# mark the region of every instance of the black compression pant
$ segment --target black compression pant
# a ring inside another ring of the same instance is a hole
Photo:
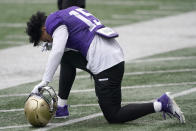
[[[145,103],[129,104],[125,106],[121,107],[121,84],[124,72],[124,62],[122,62],[96,75],[90,74],[93,76],[95,83],[95,88],[96,94],[98,98],[98,102],[103,113],[105,117],[109,123],[121,123],[137,119],[148,114],[156,112],[154,110],[153,103]],[[72,51],[67,51],[69,52],[65,52],[62,58],[61,63],[60,75],[59,84],[59,97],[63,99],[67,99],[69,95],[71,88],[75,78],[76,72],[76,68],[78,68],[86,71],[90,73],[90,71],[86,68],[87,62],[85,58],[78,52]]]

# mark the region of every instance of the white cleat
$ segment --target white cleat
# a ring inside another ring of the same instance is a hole
[[[159,98],[156,100],[162,103],[162,109],[161,111],[163,112],[164,118],[166,118],[165,115],[166,114],[170,116],[170,117],[174,117],[178,119],[180,122],[181,123],[185,123],[185,118],[183,113],[180,108],[176,103],[172,97],[170,96],[170,92],[167,92],[164,94]]]

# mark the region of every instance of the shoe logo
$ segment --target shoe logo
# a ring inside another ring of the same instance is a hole
[[[103,79],[98,79],[98,81],[108,81],[108,78],[101,78]]]

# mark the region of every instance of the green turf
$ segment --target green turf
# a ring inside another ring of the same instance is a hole
[[[156,18],[174,15],[190,11],[196,11],[196,0],[122,0],[87,0],[87,9],[100,19],[105,24],[112,27],[121,25],[130,24],[137,22],[149,20]],[[134,121],[123,124],[108,124],[103,116],[81,122],[52,129],[55,130],[62,131],[66,130],[83,131],[101,131],[105,130],[110,131],[156,131],[183,131],[196,130],[196,112],[195,114],[196,102],[195,93],[175,98],[177,102],[184,112],[187,123],[183,125],[179,124],[178,121],[171,119],[164,121],[161,113],[152,114]],[[48,14],[56,10],[56,1],[52,0],[0,0],[0,11],[3,12],[0,16],[0,23],[19,24],[21,27],[8,27],[0,26],[0,49],[16,46],[20,46],[24,44],[15,44],[18,42],[28,43],[28,39],[25,33],[25,24],[29,17],[38,10],[44,11]],[[193,72],[173,73],[162,73],[138,75],[125,75],[123,79],[122,86],[146,85],[163,84],[189,82],[195,82],[196,72],[192,71]],[[155,61],[136,63],[132,62],[126,63],[125,70],[126,73],[131,72],[139,72],[165,70],[190,69],[194,69],[196,66],[195,58],[190,59]],[[175,93],[195,87],[194,83],[193,85],[166,86],[135,89],[122,89],[122,102],[146,101],[154,99],[160,96],[163,92],[170,91]],[[92,114],[101,112],[98,106],[76,107],[71,105],[85,104],[97,104],[97,99],[93,90],[92,92],[82,93],[71,93],[68,102],[71,106],[70,109],[70,118],[65,120],[53,119],[50,123],[59,123],[64,122]],[[7,113],[0,112],[0,128],[7,126],[27,125],[28,123],[25,118],[23,111],[18,111],[14,112],[5,112]],[[21,109],[24,107],[24,103],[27,96],[19,96],[17,97],[1,97],[0,102],[0,110],[13,109]],[[169,52],[143,58],[141,60],[173,57],[196,56],[195,51],[196,47],[193,47]],[[28,83],[6,89],[0,90],[0,96],[3,95],[14,94],[29,93],[38,82],[37,80],[36,82]],[[94,89],[94,82],[89,78],[83,78],[81,79],[76,79],[72,90],[87,89]],[[5,129],[5,130],[24,131],[37,129],[31,127]],[[57,92],[58,82],[58,78],[55,78],[54,82],[51,84]],[[121,15],[129,15],[129,17],[117,18]],[[84,72],[80,72],[76,75],[88,75]],[[10,43],[7,41],[13,41],[16,43]]]
[[[163,120],[161,113],[153,114],[144,117],[124,124],[108,124],[104,117],[102,116],[70,125],[58,127],[52,130],[64,130],[97,131],[101,130],[116,131],[114,130],[126,131],[130,130],[137,131],[144,130],[148,131],[165,130],[169,131],[190,130],[196,130],[195,118],[196,120],[196,115],[194,111],[196,103],[195,93],[191,93],[191,94],[175,98],[175,99],[182,109],[185,115],[187,123],[183,125],[179,124],[177,120],[171,119]],[[185,72],[183,73],[165,73],[138,75],[130,75],[132,76],[125,75],[121,86],[146,85],[152,85],[148,88],[128,89],[122,89],[122,102],[148,101],[154,99],[158,97],[163,93],[169,91],[173,93],[176,93],[196,87],[194,84],[190,85],[185,85],[187,84],[177,86],[167,85],[159,87],[153,85],[155,84],[161,84],[178,83],[194,81],[196,76],[195,72]],[[68,102],[71,105],[70,110],[70,115],[69,119],[64,120],[58,119],[53,119],[50,123],[59,123],[64,122],[82,117],[93,114],[101,112],[100,108],[97,106],[84,106],[74,107],[74,105],[83,104],[97,104],[97,99],[93,90],[92,92],[80,93],[71,93]],[[157,62],[152,62],[130,63],[126,64],[126,72],[143,71],[162,69],[166,71],[173,69],[177,69],[177,65],[181,64],[180,69],[193,68],[195,67],[194,61],[190,59],[185,60],[174,60],[171,62],[165,61]],[[0,112],[0,127],[12,126],[17,125],[27,125],[28,123],[25,118],[23,111],[17,111],[15,112]],[[11,97],[1,97],[0,102],[0,110],[18,109],[22,109],[24,107],[24,103],[27,96],[13,96]],[[0,95],[12,94],[21,93],[29,93],[37,82],[33,82],[6,89],[0,90]],[[180,56],[191,56],[195,49],[196,48],[188,48],[190,49],[179,50],[158,55],[145,59],[159,58],[159,57],[163,58],[170,57],[176,54]],[[85,89],[94,89],[93,81],[88,78],[84,78],[80,79],[76,79],[72,90]],[[30,127],[10,129],[6,130],[33,130],[37,128]],[[58,81],[57,77],[52,84],[55,88],[57,92],[57,85]],[[78,73],[79,76],[85,73]]]
[[[155,58],[170,57],[179,57],[184,56],[182,57],[186,56],[187,57],[192,56],[196,56],[196,52],[194,51],[196,48],[196,47],[193,46],[192,48],[188,47],[190,48],[185,48],[172,51],[165,53],[163,53],[155,55],[142,58],[143,59],[151,58]]]
[[[168,16],[175,15],[186,12],[196,10],[196,0],[185,0],[187,1],[181,0],[122,0],[124,1],[118,0],[87,0],[86,5],[87,9],[100,19],[104,25],[111,26],[111,27],[123,25],[130,24],[137,22],[149,20],[156,18]],[[21,43],[28,43],[28,39],[26,36],[25,31],[26,23],[30,16],[39,10],[40,11],[45,11],[47,15],[57,10],[57,6],[56,1],[52,0],[41,0],[43,1],[35,0],[0,0],[0,12],[4,12],[0,14],[0,25],[3,23],[6,24],[19,24],[19,27],[0,26],[1,29],[0,32],[0,49],[8,48],[14,46],[20,46],[14,42],[11,44],[6,44],[6,41],[10,41],[15,40],[6,36],[14,35],[25,36]],[[128,15],[128,17],[124,17],[124,15]]]
[[[191,131],[196,129],[196,123],[194,122],[196,118],[196,114],[195,114],[193,109],[194,109],[196,102],[194,97],[195,93],[193,93],[193,94],[177,98],[176,101],[182,106],[180,106],[185,112],[186,121],[187,123],[182,125],[182,124],[177,123],[175,119],[171,119],[163,120],[162,115],[161,113],[154,114],[150,115],[144,117],[131,122],[126,123],[122,125],[123,124],[118,124],[114,125],[108,124],[104,118],[102,117],[98,117],[91,120],[89,120],[68,126],[61,127],[53,129],[52,131],[58,130],[59,131],[67,130],[68,131],[76,130],[85,131],[100,131],[104,130],[111,131],[145,131],[158,131],[156,130],[163,131],[183,131],[188,130],[186,131]]]

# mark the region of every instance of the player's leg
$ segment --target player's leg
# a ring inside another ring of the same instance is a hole
[[[121,63],[109,69],[104,71],[99,74],[94,76],[95,79],[96,93],[98,97],[100,106],[106,119],[111,123],[120,123],[130,121],[144,116],[155,112],[164,112],[168,114],[168,113],[175,117],[179,119],[181,123],[184,123],[185,121],[183,114],[178,106],[172,98],[167,94],[165,94],[158,99],[157,101],[148,103],[139,103],[129,104],[125,106],[121,107],[121,83],[124,71],[124,63]]]
[[[66,52],[65,52],[62,58],[61,63],[60,71],[59,84],[58,101],[58,108],[56,112],[56,118],[65,118],[70,115],[69,114],[67,103],[67,99],[68,99],[71,88],[75,79],[76,73],[76,68],[82,69],[86,71],[88,71],[86,68],[87,61],[85,59],[81,54],[81,53],[74,51],[68,51]]]
[[[67,103],[67,99],[68,99],[71,88],[75,79],[76,73],[76,68],[72,67],[68,62],[67,60],[67,63],[65,57],[63,57],[61,61],[60,69],[59,84],[58,101],[58,108],[56,112],[56,118],[63,118],[61,117],[65,118],[69,116],[68,106]]]
[[[124,62],[121,62],[121,63],[94,76],[95,82],[96,93],[99,101],[99,104],[103,113],[105,117],[108,121],[110,123],[120,123],[136,119],[143,116],[154,112],[153,104],[152,103],[138,104],[130,104],[121,108],[121,82],[123,77],[124,71]]]

